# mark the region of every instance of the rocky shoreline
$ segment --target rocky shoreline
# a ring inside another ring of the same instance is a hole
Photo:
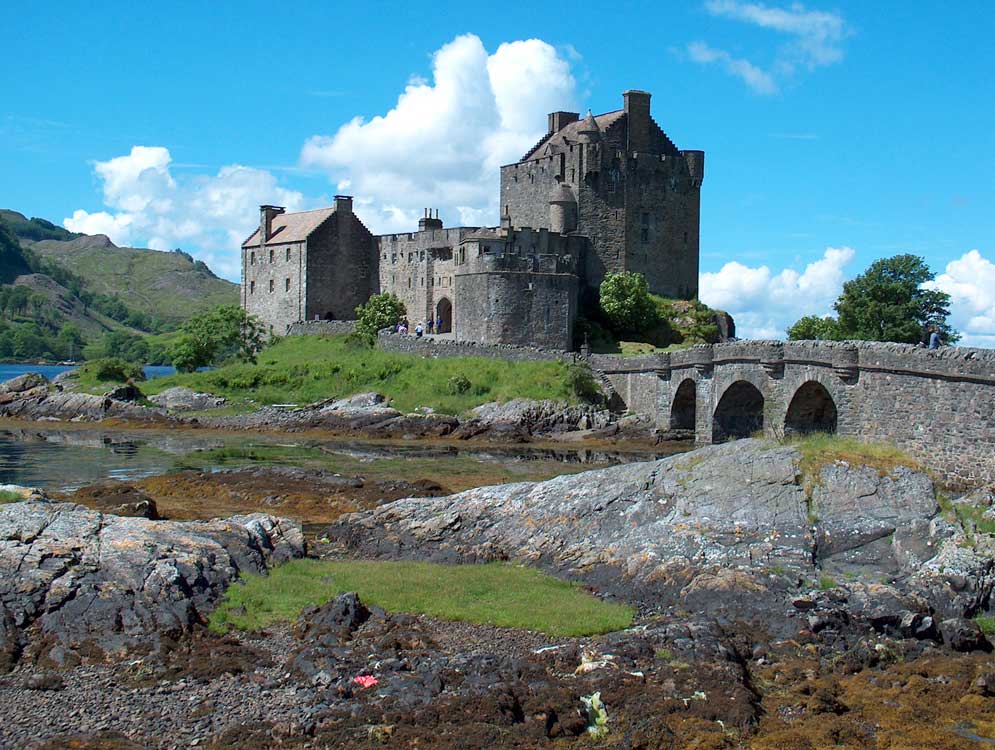
[[[31,421],[99,422],[104,420],[151,426],[205,427],[225,430],[302,432],[310,430],[369,439],[438,439],[514,444],[538,440],[656,445],[665,440],[688,440],[686,432],[660,432],[648,418],[629,416],[620,418],[605,409],[591,405],[572,405],[564,402],[517,399],[503,404],[484,404],[465,417],[434,413],[429,409],[407,414],[391,407],[379,393],[367,393],[300,406],[262,406],[248,414],[218,416],[210,412],[224,406],[224,399],[183,388],[171,388],[146,402],[136,387],[123,386],[98,396],[74,391],[67,377],[52,382],[32,372],[0,384],[0,417]]]
[[[995,740],[995,655],[976,618],[991,611],[995,577],[995,538],[984,531],[995,516],[995,494],[983,488],[950,500],[939,495],[930,477],[912,467],[803,462],[796,448],[746,440],[661,459],[529,482],[481,487],[443,496],[433,487],[413,498],[372,482],[358,512],[338,514],[308,549],[299,522],[262,513],[211,521],[158,520],[131,497],[83,489],[78,499],[138,517],[123,517],[37,494],[0,506],[0,745],[38,750],[206,747],[221,750],[263,747],[310,748],[604,747],[781,750],[821,747],[966,750]],[[237,577],[302,555],[472,562],[509,559],[576,580],[598,596],[636,604],[637,620],[628,630],[585,638],[568,638],[385,612],[348,593],[302,612],[297,621],[255,633],[218,634],[206,628],[207,616]],[[334,494],[344,478],[287,469],[271,474],[289,485]],[[597,694],[606,714],[595,713]]]

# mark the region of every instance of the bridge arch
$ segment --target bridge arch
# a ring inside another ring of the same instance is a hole
[[[837,407],[832,395],[821,382],[810,380],[802,384],[795,392],[788,406],[784,422],[784,434],[802,434],[814,432],[836,433],[837,429],[838,415]]]
[[[695,430],[696,418],[696,412],[697,384],[693,378],[688,377],[679,384],[672,401],[669,426],[671,430]]]
[[[744,438],[764,429],[764,396],[756,386],[747,380],[737,380],[726,389],[719,400],[712,417],[712,443],[721,443],[733,439]]]

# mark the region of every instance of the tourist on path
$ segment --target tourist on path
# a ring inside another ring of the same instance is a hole
[[[938,331],[936,327],[931,327],[930,331],[928,349],[938,349],[940,345],[940,337]]]
[[[415,334],[417,338],[421,338],[423,336],[424,330],[423,324],[420,321],[415,328]]]

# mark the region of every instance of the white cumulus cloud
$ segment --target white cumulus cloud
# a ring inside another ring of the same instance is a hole
[[[424,207],[438,208],[449,224],[454,221],[493,224],[498,220],[498,167],[521,157],[545,133],[547,112],[574,108],[576,84],[568,61],[553,47],[540,39],[507,42],[490,54],[477,36],[470,34],[457,37],[433,53],[431,82],[413,77],[390,110],[367,120],[357,116],[330,135],[315,135],[306,141],[301,152],[301,164],[325,170],[333,184],[347,184],[357,199],[357,211],[373,232],[410,231]]]
[[[843,59],[843,41],[851,32],[843,17],[837,13],[808,9],[798,1],[786,7],[770,6],[760,3],[737,0],[706,0],[704,7],[710,15],[742,22],[758,28],[772,30],[787,39],[777,47],[772,58],[766,67],[699,41],[687,45],[686,51],[690,59],[701,64],[719,64],[729,73],[741,79],[756,93],[767,95],[776,93],[780,87],[780,81],[794,75],[799,67],[809,70],[837,63]]]
[[[734,261],[725,264],[718,272],[700,274],[699,298],[710,306],[728,311],[736,321],[737,335],[742,338],[759,339],[784,338],[786,328],[805,315],[826,315],[832,313],[832,305],[841,293],[843,284],[847,277],[845,269],[855,256],[854,250],[848,247],[828,247],[820,259],[808,264],[801,273],[793,269],[785,269],[775,274],[767,265],[752,268]]]
[[[983,256],[977,249],[973,249],[946,265],[944,272],[933,281],[922,285],[926,288],[944,291],[951,296],[949,323],[964,335],[960,343],[967,346],[995,347],[995,264]]]
[[[107,234],[117,245],[140,245],[162,250],[182,247],[189,250],[221,275],[237,280],[240,272],[239,246],[258,221],[258,205],[272,202],[296,211],[306,207],[301,193],[283,188],[269,171],[238,165],[224,166],[217,173],[175,177],[170,170],[172,159],[168,149],[160,146],[134,146],[128,154],[94,163],[94,171],[101,181],[105,210],[91,212],[78,208],[63,223],[68,230],[92,234]]]

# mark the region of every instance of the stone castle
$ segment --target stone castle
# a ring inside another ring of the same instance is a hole
[[[631,271],[644,273],[653,292],[669,297],[693,297],[698,285],[700,193],[704,167],[703,151],[679,150],[651,117],[649,92],[626,91],[623,109],[599,115],[559,112],[549,114],[547,133],[519,162],[501,167],[500,185],[501,226],[445,228],[437,213],[427,208],[415,232],[374,236],[353,211],[351,196],[336,196],[333,207],[298,213],[267,205],[261,207],[259,228],[242,244],[242,306],[282,335],[297,321],[354,319],[356,307],[378,292],[392,292],[404,302],[412,328],[419,321],[440,320],[439,332],[466,341],[571,350],[574,324],[580,306],[592,297],[608,272]]]

